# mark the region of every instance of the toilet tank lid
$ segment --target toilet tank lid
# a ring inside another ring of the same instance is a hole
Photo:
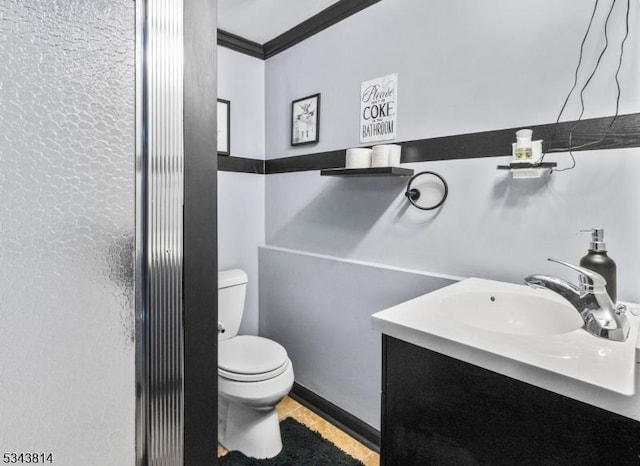
[[[240,269],[231,269],[233,270],[219,271],[218,276],[218,288],[220,289],[228,287],[247,283],[248,279],[247,273]]]

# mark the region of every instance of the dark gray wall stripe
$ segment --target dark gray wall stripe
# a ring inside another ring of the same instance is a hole
[[[420,140],[402,143],[403,148],[402,163],[427,161],[502,156],[511,155],[511,145],[515,140],[515,133],[518,129],[526,127],[531,128],[534,133],[534,139],[544,139],[544,150],[546,150],[554,132],[555,124],[547,124],[460,135]],[[611,130],[607,132],[608,127],[614,117],[595,118],[581,121],[579,125],[574,132],[572,145],[577,146],[598,140],[606,134],[605,138],[599,143],[574,151],[608,149],[640,146],[640,113],[618,116]],[[560,123],[557,127],[557,132],[553,140],[552,148],[564,148],[568,146],[568,137],[570,129],[575,125],[575,121]]]
[[[265,161],[265,173],[270,174],[302,171],[317,170],[327,168],[335,168],[344,167],[345,163],[345,150],[336,150],[327,152],[312,154],[279,158]]]
[[[511,143],[515,141],[515,133],[519,128],[506,129],[402,142],[402,163],[501,156],[509,155]],[[327,169],[344,167],[345,157],[345,149],[265,160],[263,171],[259,171],[259,160],[236,157],[218,157],[220,171],[229,171],[270,174]],[[573,146],[599,140],[606,132],[608,134],[601,142],[575,151],[632,147],[640,147],[640,113],[619,115],[609,132],[606,131],[613,117],[606,117],[583,120],[574,133]],[[553,148],[560,148],[567,144],[569,130],[574,126],[575,121],[559,123],[554,141]],[[528,127],[534,130],[534,137],[545,140],[545,149],[554,131],[554,123]]]
[[[217,157],[212,157],[216,152],[216,133],[209,130],[216,127],[217,88],[216,37],[216,2],[207,0],[184,1],[184,150],[185,154],[183,287],[184,295],[184,465],[217,465],[217,209]]]
[[[522,127],[402,142],[402,163],[406,163],[502,156],[510,155],[511,145],[515,140],[515,132]],[[598,140],[606,134],[603,141],[575,151],[640,147],[640,113],[618,116],[610,130],[608,129],[613,117],[594,118],[581,121],[573,136],[573,145],[576,146]],[[265,173],[270,174],[344,167],[345,150],[333,151],[265,160]],[[552,148],[561,148],[567,146],[569,130],[577,123],[573,121],[559,123]],[[534,138],[545,140],[545,150],[555,130],[555,123],[541,125],[529,126],[534,132]]]
[[[218,29],[218,45],[264,60],[273,56],[320,32],[325,29],[374,4],[382,0],[341,0],[286,32],[262,45],[231,33]]]
[[[218,155],[217,159],[218,161],[218,171],[237,172],[262,174],[266,173],[264,168],[265,162],[261,159],[256,159],[240,157],[235,157]]]

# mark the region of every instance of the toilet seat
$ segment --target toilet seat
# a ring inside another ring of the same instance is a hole
[[[280,344],[268,339],[256,336],[243,335],[219,342],[218,358],[218,375],[227,379],[242,382],[254,382],[267,380],[278,376],[285,372],[290,364],[286,350]]]
[[[280,375],[286,371],[290,364],[290,360],[286,360],[284,364],[275,370],[264,373],[256,374],[244,374],[227,371],[219,368],[218,373],[219,376],[229,380],[243,382],[257,382],[267,380],[276,377]]]

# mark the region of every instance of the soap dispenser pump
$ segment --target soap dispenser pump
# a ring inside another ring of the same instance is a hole
[[[603,276],[607,283],[606,289],[613,303],[616,304],[617,294],[617,290],[616,263],[607,254],[606,245],[604,241],[604,229],[600,228],[593,228],[586,230],[580,230],[583,232],[590,232],[592,236],[588,252],[580,261],[580,266],[587,268]]]

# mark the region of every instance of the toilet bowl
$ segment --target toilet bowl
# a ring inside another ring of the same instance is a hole
[[[283,347],[271,340],[254,336],[236,336],[219,344],[218,389],[218,403],[219,409],[218,432],[219,443],[229,450],[239,450],[247,456],[258,458],[270,458],[280,453],[282,446],[278,418],[275,407],[289,392],[293,384],[294,376],[292,365]],[[259,359],[259,364],[254,363]]]
[[[218,358],[218,442],[228,450],[237,450],[250,457],[259,458],[270,458],[275,456],[282,450],[282,444],[276,406],[289,392],[293,385],[294,375],[292,364],[284,347],[273,341],[263,337],[248,335],[237,335],[244,304],[244,300],[247,278],[245,272],[238,270],[219,272],[219,314],[220,320]]]

